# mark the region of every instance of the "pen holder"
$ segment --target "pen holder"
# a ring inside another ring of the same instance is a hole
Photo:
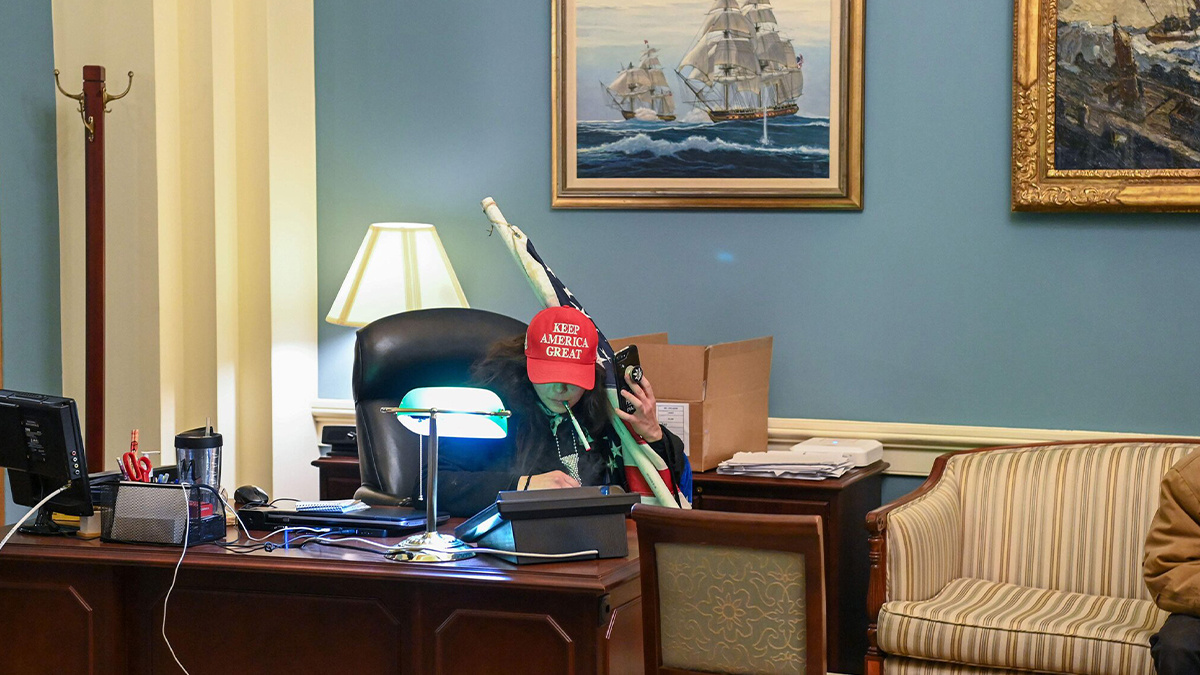
[[[186,541],[189,546],[221,539],[225,536],[225,519],[223,505],[213,489],[206,485],[179,485],[135,482],[120,482],[101,486],[95,505],[101,516],[101,540],[111,542],[161,544],[180,546]]]

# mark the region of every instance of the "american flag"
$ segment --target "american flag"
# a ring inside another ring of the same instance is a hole
[[[542,299],[544,306],[568,306],[578,310],[592,319],[577,299],[545,263],[537,252],[531,241],[524,237],[526,253],[543,271],[550,288],[554,294],[553,301],[549,302]],[[606,337],[597,325],[598,342],[597,349],[597,361],[604,370],[605,378],[605,385],[607,389],[615,389],[617,385],[615,369],[613,363],[615,353]]]
[[[665,462],[639,438],[635,437],[622,420],[611,411],[618,406],[617,379],[613,360],[614,350],[598,326],[597,363],[603,368],[606,392],[610,403],[610,421],[622,440],[622,452],[625,463],[626,478],[631,490],[643,495],[654,497],[660,505],[691,507],[685,495],[690,493],[690,467],[686,467],[680,481],[683,485],[684,496],[676,490]],[[579,301],[544,262],[527,236],[519,229],[506,221],[490,196],[482,201],[483,209],[525,274],[538,300],[544,307],[567,306],[577,309],[592,319]]]

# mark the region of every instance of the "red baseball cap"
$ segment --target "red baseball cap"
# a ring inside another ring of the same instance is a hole
[[[575,385],[590,391],[595,383],[596,348],[598,343],[597,331],[592,321],[583,312],[571,307],[561,306],[547,308],[535,315],[528,326],[525,343],[528,375],[531,382],[539,384],[554,383],[565,383]]]

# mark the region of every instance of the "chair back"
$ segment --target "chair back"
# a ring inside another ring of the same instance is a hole
[[[458,386],[471,384],[470,366],[485,355],[493,342],[525,334],[526,324],[506,316],[483,310],[464,308],[438,308],[406,312],[378,319],[357,331],[352,380],[362,486],[355,496],[371,503],[401,504],[412,500],[418,494],[421,477],[420,438],[400,425],[394,416],[379,412],[382,406],[396,406],[410,389],[426,386]]]
[[[1160,483],[1167,470],[1199,445],[1195,442],[1140,439],[1091,442],[1058,443],[990,449],[952,455],[947,461],[947,473],[957,476],[962,526],[962,576],[1037,588],[1132,599],[1152,600],[1143,580],[1142,565],[1146,535],[1159,503]]]
[[[633,518],[636,523],[641,570],[645,669],[646,674],[737,673],[781,673],[807,675],[826,675],[825,592],[821,519],[817,516],[749,514],[677,509],[638,504],[633,507]]]

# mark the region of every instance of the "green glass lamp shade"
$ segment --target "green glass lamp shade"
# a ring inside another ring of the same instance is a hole
[[[471,387],[423,387],[411,390],[403,398],[396,413],[398,420],[409,430],[423,436],[428,436],[430,427],[430,411],[436,410],[438,435],[446,437],[493,439],[504,438],[507,434],[507,413],[499,396],[490,390]]]

